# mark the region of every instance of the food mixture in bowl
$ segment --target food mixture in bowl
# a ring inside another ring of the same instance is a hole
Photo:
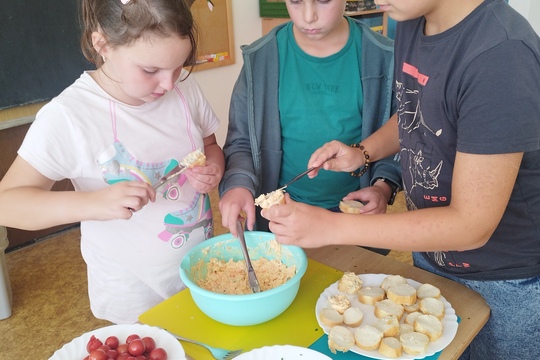
[[[249,294],[253,293],[249,285],[246,265],[244,260],[235,261],[231,259],[227,261],[211,258],[207,265],[207,273],[205,277],[197,281],[197,285],[204,289],[217,293],[228,294]],[[293,265],[288,267],[280,261],[276,259],[271,260],[263,257],[252,261],[252,265],[262,291],[270,290],[285,283],[296,274],[296,266]],[[205,266],[201,261],[197,266]]]

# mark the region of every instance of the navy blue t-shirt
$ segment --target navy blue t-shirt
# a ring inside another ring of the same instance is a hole
[[[540,274],[540,40],[526,20],[501,0],[484,2],[460,23],[443,33],[432,36],[423,36],[424,17],[397,24],[395,49],[395,88],[399,104],[398,115],[404,188],[409,210],[449,205],[451,198],[451,182],[456,152],[479,154],[495,154],[525,152],[510,202],[497,229],[487,244],[478,249],[467,251],[444,251],[425,254],[432,264],[447,272],[469,279],[498,280],[532,277]]]

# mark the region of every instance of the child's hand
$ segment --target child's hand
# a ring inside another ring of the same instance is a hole
[[[277,241],[283,244],[294,245],[304,248],[308,248],[319,247],[331,244],[331,241],[334,237],[335,226],[334,217],[341,215],[324,209],[291,200],[290,195],[285,193],[286,203],[283,205],[275,205],[261,211],[261,215],[270,221],[269,226],[270,231],[275,234]]]
[[[104,188],[95,192],[87,193],[91,202],[87,204],[81,204],[81,206],[86,206],[92,212],[88,218],[94,220],[103,220],[130,219],[135,212],[139,211],[150,201],[155,201],[156,193],[149,184],[138,181],[123,181]]]
[[[359,149],[351,147],[335,140],[325,144],[313,153],[308,162],[307,168],[321,166],[322,169],[338,172],[349,172],[354,171],[361,167],[364,163],[365,157]],[[311,171],[308,175],[311,179],[318,175],[320,168]],[[325,161],[333,155],[337,155],[334,159]]]
[[[379,186],[373,186],[367,187],[357,191],[350,193],[343,198],[343,200],[358,200],[362,202],[365,206],[360,209],[360,214],[382,214],[386,213],[388,200],[389,197],[383,188]]]
[[[236,223],[241,211],[244,211],[246,215],[246,228],[249,230],[253,230],[255,219],[255,208],[253,195],[248,189],[238,187],[228,190],[222,197],[219,203],[219,207],[222,217],[222,225],[230,230],[233,236],[237,237]]]
[[[208,193],[217,187],[223,175],[222,171],[220,166],[207,161],[206,166],[196,166],[192,168],[185,171],[186,177],[192,186],[200,193],[204,194]]]

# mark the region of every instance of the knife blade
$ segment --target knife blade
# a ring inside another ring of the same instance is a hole
[[[238,236],[242,250],[245,260],[248,273],[248,279],[249,285],[254,293],[262,292],[261,290],[255,273],[250,259],[246,244],[244,235],[244,231],[242,223],[239,218],[237,221],[237,228]]]
[[[336,154],[333,155],[325,160],[321,165],[314,167],[312,167],[303,172],[299,174],[283,186],[280,188],[275,191],[281,190],[283,190],[286,188],[290,185],[306,175],[312,171],[318,168],[322,167],[323,164],[328,161],[335,158],[338,155]]]
[[[166,184],[169,183],[176,178],[182,174],[188,167],[180,164],[175,167],[166,175],[160,178],[160,179],[156,184],[152,186],[155,191],[156,191],[161,187]]]

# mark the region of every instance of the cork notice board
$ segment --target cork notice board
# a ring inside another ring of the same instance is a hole
[[[208,0],[195,0],[191,7],[192,12],[198,27],[199,36],[198,51],[198,65],[193,69],[196,71],[214,68],[221,66],[230,65],[235,63],[234,54],[234,38],[232,18],[232,9],[231,0],[211,0],[212,10],[210,10]]]

